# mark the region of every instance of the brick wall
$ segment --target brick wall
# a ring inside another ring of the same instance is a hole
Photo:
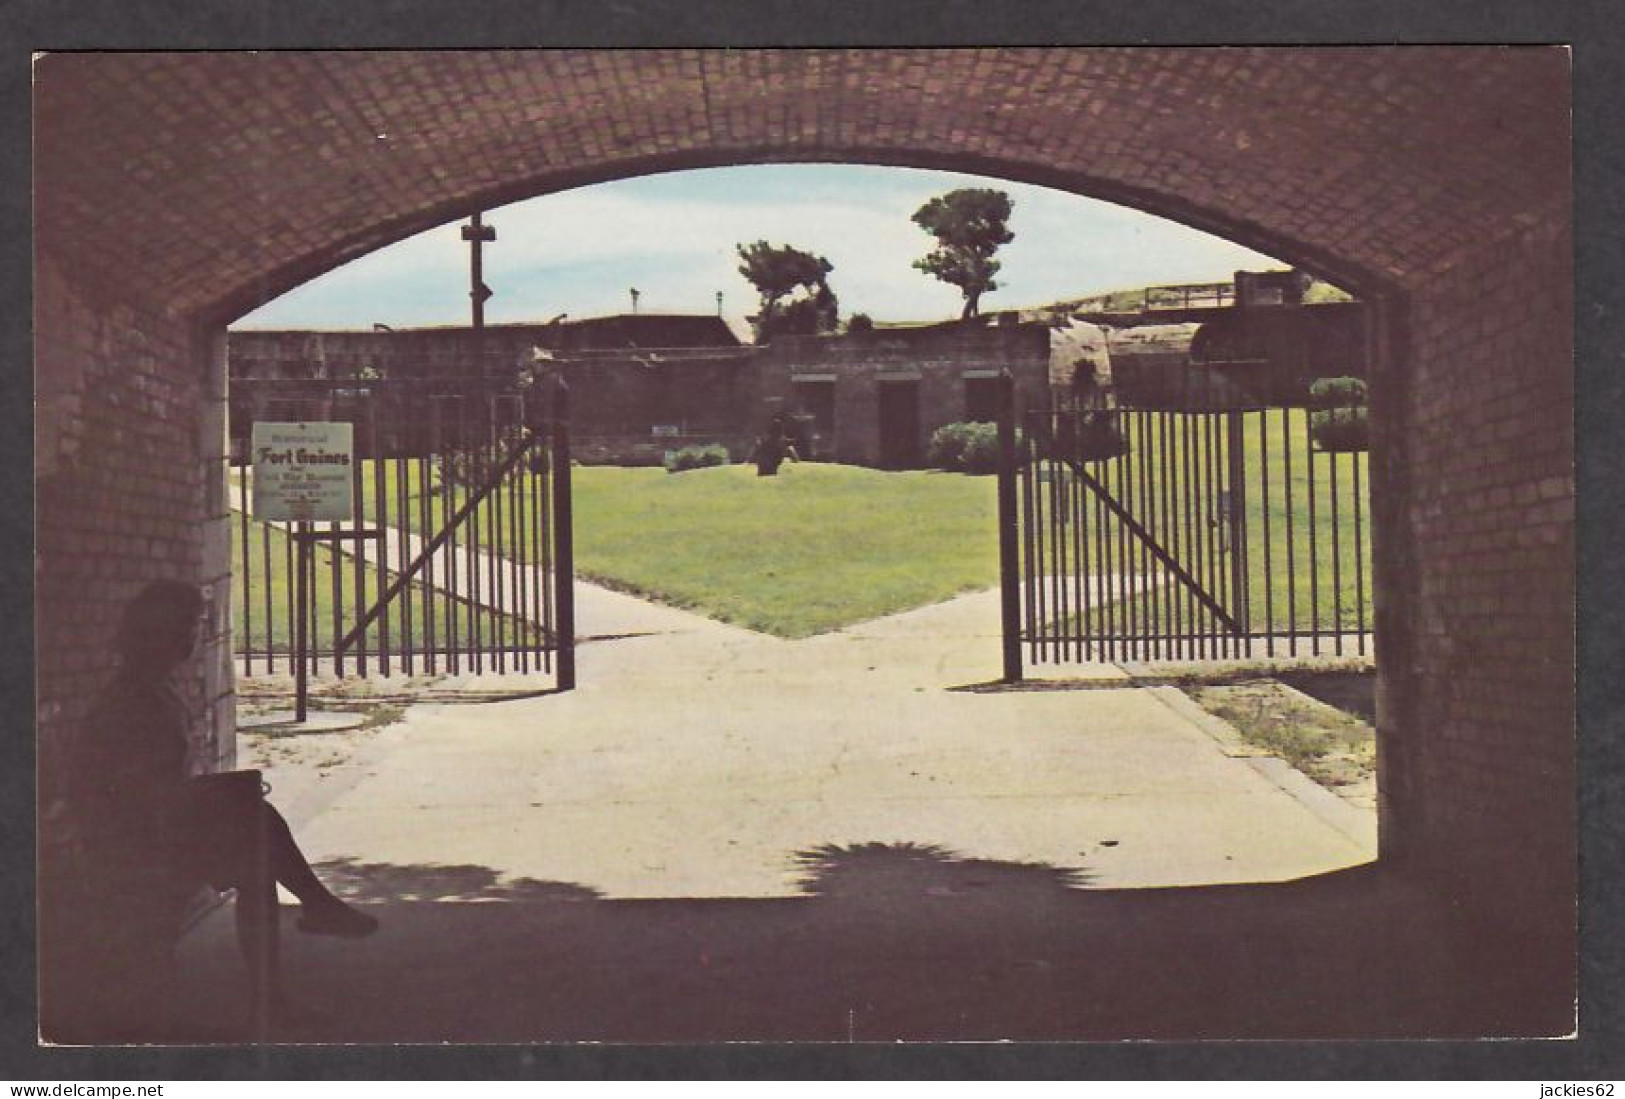
[[[757,406],[765,416],[778,407],[797,409],[796,379],[833,381],[835,397],[835,432],[818,456],[853,464],[882,465],[880,387],[889,381],[914,381],[918,386],[918,435],[914,447],[922,456],[932,432],[942,425],[966,419],[966,380],[1009,369],[1016,377],[1019,392],[1032,407],[1048,401],[1049,331],[1041,325],[1013,325],[984,328],[952,326],[919,330],[891,330],[837,338],[807,337],[782,338],[762,349]]]
[[[371,368],[390,376],[447,377],[479,376],[468,327],[446,327],[395,331],[349,331],[247,330],[231,332],[228,337],[234,376],[258,378],[325,378],[355,376]],[[490,370],[507,372],[530,361],[532,348],[548,342],[548,325],[500,325],[486,328],[480,360]]]
[[[1037,325],[998,325],[884,331],[860,336],[783,338],[766,347],[649,349],[632,353],[603,350],[564,351],[542,369],[563,376],[571,386],[572,438],[579,457],[588,462],[658,463],[670,446],[701,442],[722,443],[741,459],[775,410],[798,407],[796,379],[835,379],[835,437],[818,441],[817,457],[870,466],[881,463],[878,389],[882,379],[918,380],[919,453],[937,427],[966,418],[966,380],[1011,369],[1029,403],[1047,399],[1049,330]],[[472,358],[470,329],[446,328],[392,332],[242,331],[228,335],[232,376],[255,378],[337,378],[373,369],[385,377],[465,377]],[[531,347],[556,342],[546,327],[510,325],[486,331],[485,360],[504,376],[531,362]],[[270,401],[278,388],[255,386],[236,402],[233,431],[243,438],[252,419],[277,415]],[[653,436],[655,425],[678,428],[677,437]]]
[[[230,765],[234,757],[231,682],[225,638],[229,628],[229,588],[223,525],[206,522],[221,511],[223,372],[210,370],[206,347],[187,326],[146,307],[92,296],[70,284],[53,264],[44,261],[36,271],[36,589],[39,700],[37,722],[42,766],[49,784],[60,773],[62,737],[86,715],[115,666],[112,637],[122,606],[147,582],[161,577],[201,582],[212,598],[213,617],[201,660],[183,685],[198,721],[192,731],[197,761],[211,769]]]
[[[1385,719],[1384,783],[1402,847],[1495,881],[1520,880],[1524,890],[1550,890],[1571,898],[1574,867],[1574,510],[1570,239],[1562,226],[1544,226],[1462,257],[1417,296],[1410,314],[1411,354],[1404,385],[1404,529],[1388,535],[1406,540],[1403,574],[1382,576],[1409,623],[1398,659],[1381,663],[1398,705]]]
[[[622,351],[593,348],[561,351],[556,359],[534,365],[532,348],[581,341],[570,338],[595,334],[537,325],[506,325],[486,330],[483,353],[492,377],[513,380],[517,368],[534,366],[538,380],[561,375],[571,386],[572,441],[579,459],[589,462],[660,463],[672,437],[653,435],[655,425],[678,427],[677,446],[692,442],[720,442],[741,453],[747,446],[750,402],[757,397],[752,349],[735,346],[700,346]],[[232,430],[240,452],[253,421],[289,417],[323,405],[309,398],[322,390],[293,384],[262,384],[257,379],[341,378],[372,369],[384,378],[473,378],[472,335],[467,327],[393,331],[239,331],[227,336],[232,377],[257,380],[239,385],[232,403]],[[676,318],[711,322],[712,317]]]
[[[480,352],[476,355],[471,327],[454,325],[404,329],[308,330],[241,329],[228,334],[233,376],[241,378],[328,378],[358,375],[370,369],[391,376],[451,378],[478,376],[481,369],[500,374],[532,363],[532,350],[539,347],[563,351],[720,347],[739,346],[720,316],[643,314],[597,318],[568,323],[487,325],[483,330]]]

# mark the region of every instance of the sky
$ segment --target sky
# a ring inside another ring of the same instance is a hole
[[[930,250],[933,240],[910,219],[929,198],[960,187],[998,187],[1013,197],[1012,242],[1000,249],[999,288],[982,298],[982,311],[1027,307],[1150,284],[1225,280],[1235,271],[1287,266],[1281,262],[1181,224],[1061,191],[982,177],[925,170],[845,165],[771,165],[683,171],[610,182],[519,202],[485,214],[498,239],[484,249],[485,282],[495,293],[486,304],[486,323],[541,322],[564,312],[575,319],[630,311],[629,288],[640,290],[640,312],[715,313],[720,289],[725,313],[738,318],[756,309],[756,293],[737,272],[736,244],[763,239],[823,255],[834,265],[829,279],[844,318],[861,311],[877,321],[927,321],[958,316],[961,293],[910,266]],[[459,222],[443,225],[367,255],[300,286],[236,322],[234,328],[367,328],[469,323],[469,247],[460,239]]]

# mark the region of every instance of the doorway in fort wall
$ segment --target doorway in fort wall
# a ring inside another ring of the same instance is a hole
[[[1199,752],[1229,759],[1277,755],[1180,692],[1199,686],[1221,701],[1251,677],[1306,711],[1318,704],[1271,673],[1315,662],[1367,699],[1359,718],[1365,786],[1349,792],[1347,775],[1288,776],[1293,796],[1322,801],[1335,835],[1313,853],[1234,854],[1258,825],[1242,811],[1189,846],[1202,849],[1182,865],[1134,865],[1123,842],[1067,853],[1061,839],[1026,848],[984,837],[906,818],[829,838],[827,823],[804,829],[848,850],[886,841],[1063,867],[1094,860],[1099,883],[1140,886],[1279,880],[1366,863],[1376,856],[1377,811],[1369,695],[1372,670],[1371,477],[1364,454],[1328,453],[1317,445],[1304,407],[1159,405],[1104,387],[1085,403],[1041,366],[1014,373],[975,356],[981,344],[1031,343],[1038,325],[970,328],[951,371],[932,374],[933,398],[993,419],[1007,442],[987,477],[985,546],[999,552],[983,592],[882,622],[844,621],[787,632],[796,657],[764,656],[745,632],[659,608],[640,613],[626,595],[654,585],[585,582],[568,570],[576,537],[593,538],[593,515],[579,512],[575,491],[613,479],[613,469],[572,467],[555,379],[534,391],[460,395],[448,380],[246,381],[233,401],[244,417],[341,411],[370,449],[357,466],[354,527],[386,531],[377,549],[347,545],[339,529],[308,533],[321,551],[323,610],[310,624],[306,663],[323,690],[368,677],[484,678],[509,697],[582,689],[596,705],[634,680],[682,673],[715,685],[713,698],[646,702],[652,722],[681,729],[729,724],[740,667],[770,683],[782,677],[786,700],[819,679],[832,694],[785,705],[839,711],[872,734],[866,715],[902,705],[854,687],[891,662],[897,694],[927,692],[951,707],[1026,706],[1046,687],[1080,736],[1100,713],[1114,734],[1180,711],[1174,725],[1213,732]],[[923,464],[922,369],[878,358],[855,380],[843,353],[803,339],[775,349],[775,397],[821,384],[872,393],[876,464],[902,478]],[[276,626],[295,619],[269,592],[294,559],[287,541],[252,517],[242,495],[234,563],[245,690],[292,666]],[[775,895],[783,866],[764,874],[644,882],[607,873],[594,886],[661,895]],[[1011,712],[965,742],[923,743],[916,750],[975,759],[1032,722]],[[650,549],[693,541],[719,516],[700,512],[624,532]],[[918,519],[903,498],[852,507],[847,515],[905,528]],[[796,535],[767,502],[739,538],[768,544]],[[755,745],[768,759],[818,735],[781,716],[779,738]],[[777,483],[811,485],[833,466],[787,464]],[[906,719],[922,729],[963,725],[961,715],[922,711]],[[1167,746],[1145,749],[1165,775],[1179,776],[1182,757]],[[1089,762],[1107,798],[1135,779]],[[866,552],[856,535],[826,561],[828,573]],[[667,634],[676,638],[666,662],[633,658]],[[593,402],[591,375],[577,374],[568,390],[573,401]],[[669,486],[715,478],[715,470],[669,476],[643,470]],[[1243,691],[1254,709],[1280,706],[1280,697]],[[740,476],[738,490],[760,494],[774,482]],[[726,752],[700,741],[683,754],[692,760]],[[1245,782],[1274,797],[1281,792],[1250,772]],[[1032,767],[1050,748],[1020,744]],[[1203,824],[1162,824],[1195,838]],[[1113,692],[1144,695],[1113,710]],[[775,836],[785,853],[814,847]],[[1200,804],[1204,778],[1181,797]],[[912,676],[928,657],[938,674]],[[835,706],[842,691],[865,707]]]

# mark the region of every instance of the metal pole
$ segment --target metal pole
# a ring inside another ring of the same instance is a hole
[[[1014,376],[1006,368],[999,375],[999,405],[998,438],[999,447],[998,500],[1003,658],[1003,679],[1007,682],[1021,682],[1023,674],[1020,640],[1020,581],[1017,528],[1015,400]]]
[[[1242,628],[1242,635],[1236,641],[1237,654],[1251,657],[1252,637],[1249,554],[1248,495],[1246,479],[1246,418],[1243,412],[1233,411],[1228,414],[1226,443],[1228,464],[1226,474],[1228,497],[1230,504],[1229,525],[1231,562],[1230,592],[1232,613]]]
[[[557,686],[560,691],[574,690],[576,683],[575,642],[575,616],[573,582],[573,534],[569,429],[569,387],[561,376],[555,390],[553,423],[552,480],[556,553],[554,557],[556,626],[558,635]]]
[[[296,594],[295,598],[297,615],[294,659],[296,686],[295,723],[302,723],[306,720],[308,705],[308,669],[307,662],[309,589],[307,577],[310,558],[310,542],[304,538],[296,538],[297,556]]]
[[[324,540],[332,542],[332,568],[336,571],[343,569],[337,547],[340,541],[382,539],[382,531],[341,530],[334,528],[324,531],[303,530],[290,532],[290,536],[297,546],[297,575],[295,583],[295,598],[298,614],[295,645],[296,721],[303,722],[306,716],[308,696],[308,651],[309,647],[308,624],[315,617],[310,612],[311,589],[308,577],[313,569],[312,544]],[[335,635],[334,652],[336,661],[342,651],[339,641]],[[366,625],[359,625],[348,640],[352,643]]]

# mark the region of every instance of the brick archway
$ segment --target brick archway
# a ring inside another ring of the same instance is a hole
[[[844,160],[980,171],[1079,191],[1172,217],[1360,283],[1411,287],[1499,237],[1518,237],[1565,198],[1566,60],[1557,50],[1282,50],[716,51],[52,56],[40,64],[38,110],[41,233],[69,252],[117,247],[126,285],[137,271],[171,311],[226,319],[351,258],[474,209],[596,181],[676,168],[781,161]]]
[[[1378,49],[526,52],[333,54],[54,55],[36,70],[39,728],[44,757],[106,671],[100,643],[113,610],[145,579],[168,574],[219,584],[225,569],[219,526],[223,324],[267,299],[370,250],[481,207],[590,182],[668,169],[722,164],[833,160],[951,168],[1051,185],[1137,206],[1304,264],[1382,302],[1376,357],[1379,630],[1383,643],[1382,730],[1386,849],[1457,870],[1486,897],[1518,880],[1516,912],[1563,940],[1573,864],[1573,516],[1568,62],[1556,49]],[[222,726],[230,721],[230,672],[217,654],[200,678]]]

